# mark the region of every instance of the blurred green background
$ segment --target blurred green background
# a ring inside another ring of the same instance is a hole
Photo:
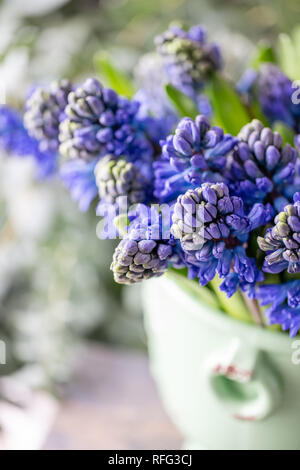
[[[97,219],[92,209],[88,214],[79,213],[75,204],[58,181],[36,182],[31,162],[19,160],[2,154],[0,161],[0,206],[1,214],[0,251],[0,339],[5,339],[8,347],[8,364],[0,370],[1,374],[21,373],[29,383],[52,388],[56,384],[68,380],[76,354],[85,340],[90,339],[124,345],[133,348],[145,348],[138,287],[122,289],[114,284],[108,267],[115,243],[98,240],[96,236]],[[92,60],[99,51],[107,53],[111,61],[130,74],[134,71],[142,54],[153,49],[153,37],[166,29],[171,21],[177,20],[188,25],[200,23],[205,24],[212,39],[220,43],[225,57],[227,74],[234,78],[241,76],[260,38],[275,43],[280,32],[290,32],[296,24],[300,13],[300,2],[296,0],[278,1],[222,0],[45,0],[41,1],[1,0],[0,5],[0,76],[6,90],[7,103],[21,108],[31,84],[48,82],[59,77],[68,77],[78,82],[87,76],[96,74]]]

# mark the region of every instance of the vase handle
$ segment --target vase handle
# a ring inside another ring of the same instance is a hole
[[[264,419],[268,416],[279,406],[282,396],[282,386],[279,375],[275,372],[268,360],[267,355],[263,352],[247,345],[243,343],[238,339],[234,339],[230,345],[225,350],[219,351],[209,359],[207,366],[208,378],[210,385],[216,397],[228,410],[234,418],[249,421],[256,421]]]

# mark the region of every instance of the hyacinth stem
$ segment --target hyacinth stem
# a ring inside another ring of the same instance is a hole
[[[258,302],[257,299],[250,299],[247,294],[241,291],[241,293],[246,304],[249,309],[250,312],[253,319],[256,324],[262,327],[264,327],[264,323],[260,307]]]
[[[247,322],[252,321],[252,317],[249,312],[249,309],[245,303],[243,298],[238,290],[232,297],[228,298],[227,294],[219,289],[222,281],[217,274],[212,281],[210,281],[209,285],[214,292],[217,299],[218,299],[219,305],[227,314],[236,319],[240,321],[245,321]]]

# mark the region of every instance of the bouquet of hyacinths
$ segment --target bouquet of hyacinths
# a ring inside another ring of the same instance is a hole
[[[196,25],[188,30],[173,25],[166,33],[156,39],[157,52],[144,57],[137,78],[140,88],[136,90],[134,82],[113,66],[103,54],[96,55],[95,63],[103,81],[114,87],[114,91],[93,78],[77,85],[64,80],[50,86],[34,88],[25,105],[24,124],[16,119],[6,127],[6,138],[0,133],[5,145],[18,147],[21,153],[32,153],[39,165],[46,163],[50,172],[58,163],[57,154],[61,155],[59,174],[82,210],[87,210],[94,199],[98,198],[97,213],[106,216],[106,235],[123,237],[115,251],[111,268],[117,283],[134,284],[170,272],[201,299],[243,320],[280,325],[295,336],[300,328],[300,179],[297,149],[300,129],[300,108],[293,80],[279,68],[285,53],[283,42],[276,52],[266,46],[259,47],[250,68],[236,85],[222,74],[222,57],[219,46],[208,41],[204,28]],[[12,111],[3,108],[2,124]],[[299,44],[293,43],[295,58],[298,53]],[[25,152],[22,140],[31,148]]]

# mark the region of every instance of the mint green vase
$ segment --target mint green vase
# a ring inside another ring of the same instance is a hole
[[[297,365],[297,349],[300,350],[300,342],[290,339],[286,333],[269,331],[260,327],[237,321],[220,311],[215,310],[200,302],[166,275],[158,279],[148,281],[143,284],[143,299],[145,318],[145,323],[148,339],[151,369],[167,412],[184,437],[184,447],[190,449],[258,449],[300,449],[300,365]]]

